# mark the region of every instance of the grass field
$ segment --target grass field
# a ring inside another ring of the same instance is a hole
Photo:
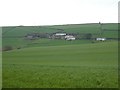
[[[72,33],[83,33],[81,34],[89,33],[93,34],[94,37],[98,37],[113,38],[118,38],[118,24],[116,23],[105,23],[102,25],[103,33],[104,34],[100,35],[101,31],[100,24],[96,23],[92,23],[94,24],[79,24],[73,25],[75,24],[71,25],[64,25],[48,26],[17,26],[5,27],[1,28],[4,30],[2,30],[3,38],[3,46],[9,45],[13,47],[13,48],[26,46],[26,45],[31,43],[32,45],[32,43],[27,40],[24,39],[24,36],[30,33],[54,33],[59,31],[59,29],[61,29],[65,31],[63,32]],[[109,30],[110,31],[105,31],[105,30]]]
[[[105,87],[109,88],[113,88],[118,87],[118,53],[117,42],[115,41],[110,41],[112,42],[107,42],[90,44],[86,44],[68,45],[56,46],[38,47],[28,48],[17,50],[10,51],[6,52],[3,52],[3,87],[26,88],[58,88],[58,87],[62,88],[66,88],[70,87],[75,88],[87,88],[85,87],[94,88],[105,88]]]
[[[118,86],[118,41],[116,40],[108,40],[104,42],[99,42],[91,40],[83,40],[85,39],[72,41],[61,40],[43,39],[29,40],[25,40],[24,36],[27,34],[32,33],[51,33],[58,32],[61,28],[62,30],[63,28],[64,32],[72,33],[90,33],[94,35],[97,37],[114,38],[118,38],[118,27],[117,23],[106,23],[102,24],[103,33],[101,36],[100,33],[101,33],[100,24],[95,23],[93,24],[64,25],[48,26],[19,26],[3,27],[2,30],[2,47],[7,46],[12,46],[14,50],[7,51],[3,51],[2,56],[2,62],[3,88],[117,88]],[[17,48],[20,47],[19,49]]]

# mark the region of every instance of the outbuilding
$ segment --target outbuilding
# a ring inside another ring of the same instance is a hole
[[[96,38],[97,41],[105,41],[107,39],[105,38]]]
[[[66,35],[65,38],[67,40],[75,40],[75,37],[71,35]]]

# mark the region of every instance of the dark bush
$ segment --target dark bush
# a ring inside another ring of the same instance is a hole
[[[3,46],[3,51],[7,51],[12,50],[14,49],[10,46],[5,46],[4,48]]]
[[[21,49],[21,47],[17,47],[17,49]]]
[[[87,33],[86,35],[85,33],[85,38],[88,39],[92,39],[92,34],[91,33]]]

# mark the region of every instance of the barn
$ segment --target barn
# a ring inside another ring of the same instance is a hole
[[[105,38],[96,38],[97,41],[105,41],[107,39]]]
[[[66,35],[65,38],[67,40],[75,40],[75,37],[71,35]]]

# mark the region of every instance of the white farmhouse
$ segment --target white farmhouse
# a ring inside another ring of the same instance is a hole
[[[75,40],[75,37],[71,35],[66,35],[65,38],[67,40]]]
[[[68,34],[64,33],[54,33],[51,38],[54,39],[64,39],[64,37]]]
[[[105,38],[96,38],[97,41],[105,41],[107,39]]]
[[[65,33],[57,33],[54,35],[59,36],[65,36],[67,34]]]

